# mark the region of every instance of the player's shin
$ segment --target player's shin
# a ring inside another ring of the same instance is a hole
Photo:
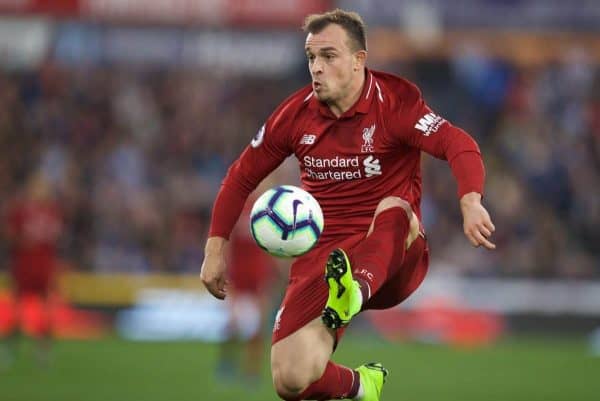
[[[347,325],[354,316],[359,313],[363,306],[379,289],[388,277],[396,271],[403,263],[410,224],[405,209],[398,207],[393,207],[379,213],[375,219],[373,231],[358,245],[348,252],[342,249],[336,249],[329,255],[326,266],[325,278],[329,288],[328,298],[322,314],[322,321],[328,328],[335,329]]]

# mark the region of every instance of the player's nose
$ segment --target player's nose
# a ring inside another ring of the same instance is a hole
[[[318,59],[318,57],[312,64],[310,67],[310,71],[313,76],[318,74],[322,73],[323,69],[322,68],[322,61],[321,63]]]

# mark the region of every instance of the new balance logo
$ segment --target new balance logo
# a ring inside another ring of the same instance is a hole
[[[300,141],[300,144],[310,145],[314,144],[314,143],[316,139],[316,135],[310,134],[304,134]]]
[[[439,127],[446,122],[446,120],[432,112],[425,115],[416,123],[414,127],[422,132],[426,137],[438,131]]]

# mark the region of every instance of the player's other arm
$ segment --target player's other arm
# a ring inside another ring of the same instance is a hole
[[[203,283],[209,292],[218,299],[224,299],[226,296],[226,286],[227,282],[225,274],[226,269],[225,258],[225,251],[228,240],[222,237],[214,236],[207,238],[203,263],[202,263],[200,276]]]
[[[285,131],[277,121],[281,120],[271,118],[259,131],[251,143],[229,169],[213,205],[210,229],[205,248],[205,254],[201,269],[200,277],[207,290],[218,299],[224,299],[226,295],[226,264],[225,260],[226,248],[230,234],[240,215],[248,196],[268,174],[276,168],[291,152],[286,142]]]
[[[488,249],[495,249],[495,245],[489,239],[495,228],[488,212],[481,202],[485,177],[485,170],[479,147],[472,137],[463,130],[454,126],[431,110],[421,98],[419,90],[414,87],[409,96],[409,101],[404,103],[404,110],[400,115],[405,116],[403,133],[405,140],[410,144],[440,159],[447,160],[458,185],[458,193],[463,220],[464,233],[473,246],[483,246]]]
[[[260,181],[263,169],[268,173],[270,166],[266,163],[259,166],[259,174],[248,175],[243,166],[247,164],[247,149],[242,155],[230,168],[223,182],[215,200],[213,206],[210,228],[204,251],[204,258],[201,268],[200,278],[209,292],[219,299],[224,299],[226,295],[226,265],[225,261],[226,249],[231,232],[237,221],[248,196]]]

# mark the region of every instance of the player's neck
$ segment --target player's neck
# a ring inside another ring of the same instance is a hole
[[[364,72],[361,74],[359,74],[359,78],[353,81],[353,85],[349,89],[347,96],[335,102],[328,104],[328,106],[332,113],[337,117],[339,117],[353,106],[357,102],[360,97],[362,93],[365,82],[366,81]]]

